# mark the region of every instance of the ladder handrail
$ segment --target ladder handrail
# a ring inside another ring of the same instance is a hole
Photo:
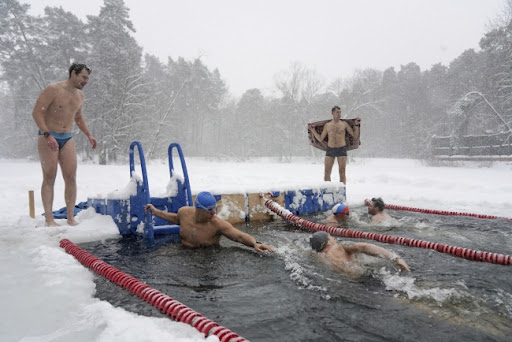
[[[168,148],[168,152],[169,166],[170,177],[172,178],[173,174],[172,175],[174,168],[172,158],[172,149],[175,148],[177,149],[180,159],[185,181],[184,182],[185,187],[187,194],[186,199],[187,197],[188,204],[189,206],[193,206],[192,197],[190,186],[187,169],[183,153],[181,147],[178,143],[171,143]]]
[[[134,159],[134,147],[137,146],[139,154],[139,158],[141,166],[142,172],[143,183],[143,187],[145,195],[145,203],[147,204],[151,203],[150,200],[149,188],[147,174],[146,164],[144,155],[142,145],[139,141],[133,141],[130,146],[129,154],[130,160],[130,179],[135,170]],[[152,219],[152,215],[150,209],[145,216],[145,229],[144,227],[146,237],[153,239],[154,237]]]

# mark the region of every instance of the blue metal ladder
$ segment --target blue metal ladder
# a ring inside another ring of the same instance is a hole
[[[183,206],[192,205],[192,197],[188,175],[184,156],[181,148],[178,143],[171,143],[168,149],[169,171],[171,180],[174,174],[174,165],[172,157],[173,149],[176,149],[179,155],[184,177],[184,181],[176,179],[178,191],[176,195],[171,197],[150,197],[147,173],[145,160],[142,147],[140,142],[134,141],[130,146],[130,175],[132,176],[135,170],[134,155],[134,147],[138,148],[142,172],[142,182],[137,181],[137,196],[130,196],[130,213],[131,215],[130,230],[135,232],[142,220],[144,223],[143,236],[153,242],[156,236],[166,236],[168,240],[179,241],[179,225],[171,224],[167,221],[152,215],[150,211],[146,214],[144,212],[144,206],[148,203],[153,204],[157,209],[169,212],[176,213]]]

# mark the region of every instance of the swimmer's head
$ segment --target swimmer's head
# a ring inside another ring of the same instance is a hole
[[[77,75],[81,73],[84,68],[90,75],[92,71],[92,70],[84,64],[80,63],[75,63],[75,62],[70,66],[69,71],[69,77],[71,77],[72,71],[75,71],[76,76]]]
[[[313,234],[310,239],[310,244],[312,248],[313,249],[317,252],[320,252],[324,250],[327,245],[329,239],[329,235],[328,233],[323,231],[320,231]]]
[[[371,199],[371,203],[372,205],[372,202],[374,207],[379,209],[380,212],[384,211],[385,207],[385,204],[381,197],[377,198],[373,198]]]
[[[209,212],[215,212],[217,207],[215,197],[209,192],[201,192],[196,196],[195,203],[195,208],[205,210]]]
[[[342,203],[339,203],[333,207],[333,214],[334,214],[336,218],[340,219],[344,218],[349,215],[349,207]]]

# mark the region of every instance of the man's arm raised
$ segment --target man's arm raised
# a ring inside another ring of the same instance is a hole
[[[349,134],[354,138],[356,139],[359,138],[360,130],[360,123],[361,119],[360,118],[356,118],[355,120],[356,124],[354,125],[354,129],[347,123],[349,122],[345,122],[346,124],[346,129]]]
[[[328,123],[326,124],[325,124],[321,134],[318,134],[318,133],[313,125],[311,123],[309,126],[314,137],[320,142],[322,142],[326,137],[328,133],[328,127],[329,123]]]

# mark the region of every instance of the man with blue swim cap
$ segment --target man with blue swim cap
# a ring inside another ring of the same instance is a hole
[[[145,205],[145,213],[149,208],[152,214],[174,224],[180,225],[180,235],[181,241],[184,246],[197,248],[215,245],[219,245],[221,236],[225,236],[229,239],[253,248],[261,254],[265,251],[274,252],[273,248],[263,243],[257,241],[254,237],[235,228],[228,222],[216,216],[217,205],[215,197],[210,192],[201,192],[195,197],[195,207],[188,206],[180,208],[177,213],[172,213],[157,209],[151,204]]]
[[[372,244],[359,242],[351,244],[338,244],[334,237],[324,231],[317,231],[310,238],[310,244],[312,248],[323,257],[321,260],[334,268],[337,272],[356,277],[358,277],[364,274],[364,268],[359,263],[356,258],[356,254],[360,253],[387,259],[394,261],[401,270],[406,273],[410,273],[410,270],[406,262],[399,256],[382,247]]]
[[[197,209],[201,209],[206,210],[210,212],[216,211],[217,206],[215,197],[210,193],[208,192],[200,192],[196,197],[195,202],[195,206]]]

